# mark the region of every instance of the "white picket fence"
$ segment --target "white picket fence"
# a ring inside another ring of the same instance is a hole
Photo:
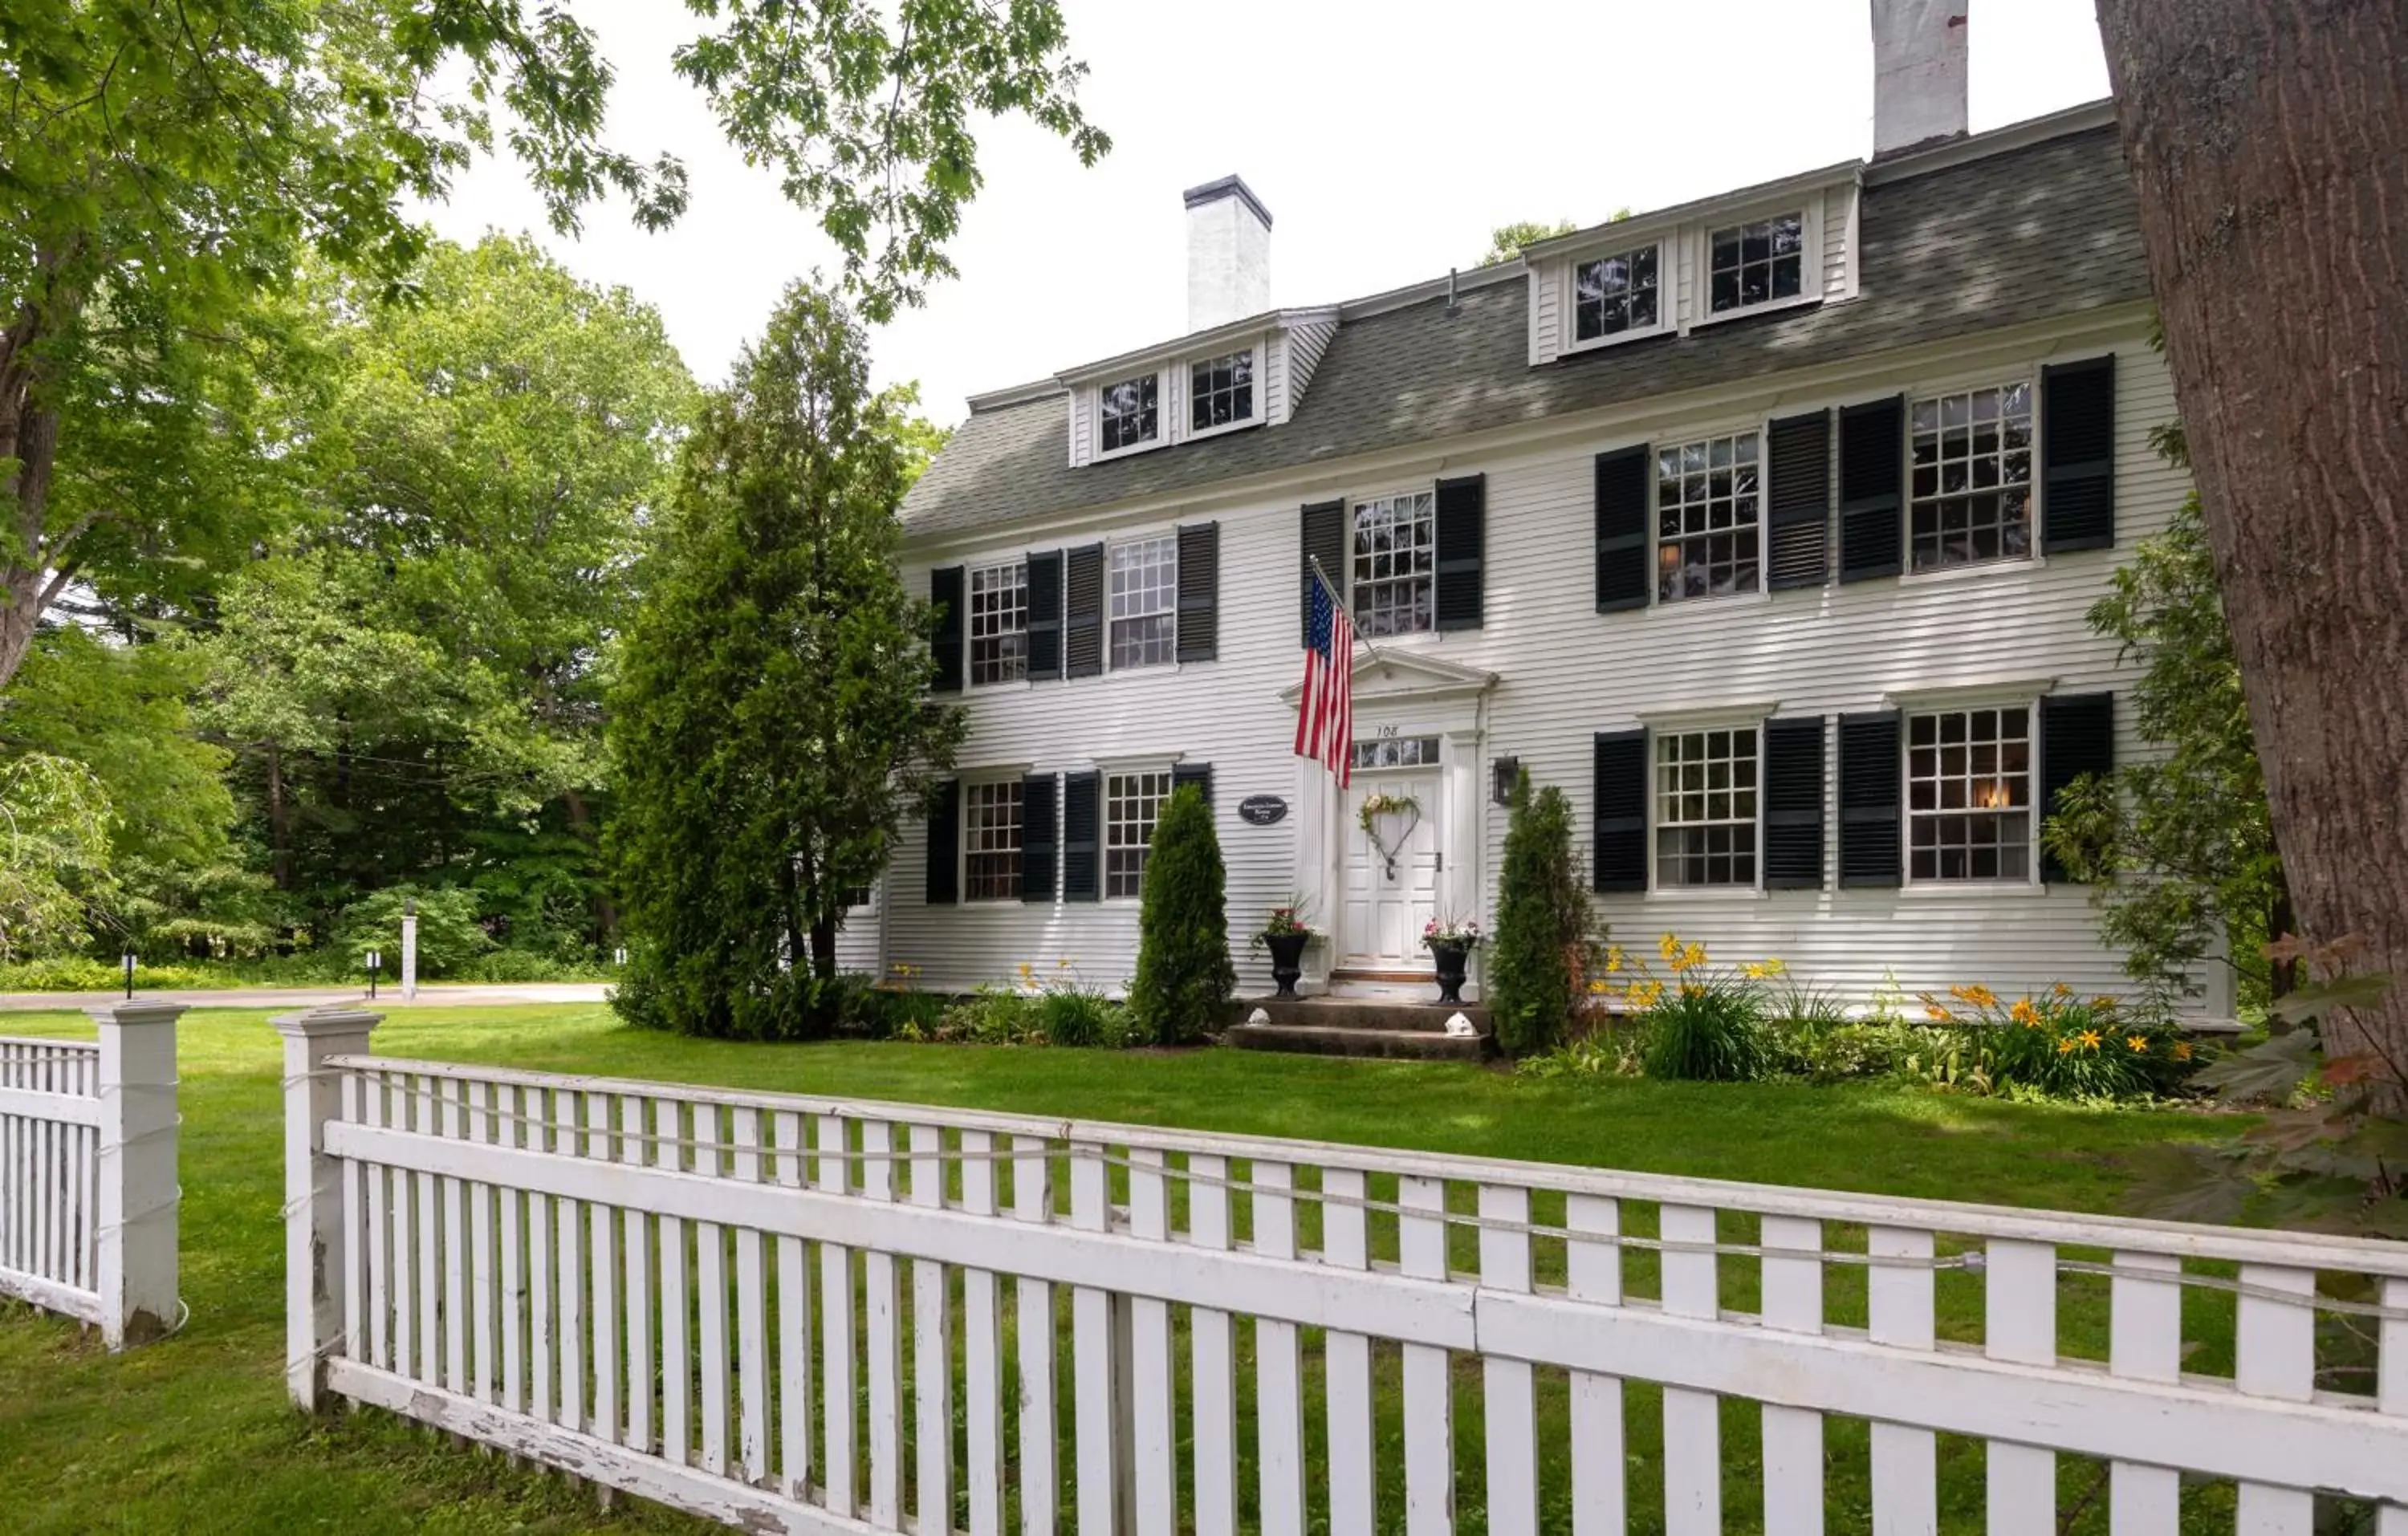
[[[1459,1523],[1500,1536],[1627,1529],[1822,1531],[1828,1504],[1885,1534],[1977,1523],[1995,1532],[2051,1532],[2080,1504],[2121,1533],[2216,1529],[2308,1536],[2322,1500],[2353,1500],[2385,1536],[2408,1536],[2408,1245],[1870,1197],[1381,1150],[379,1058],[366,1053],[373,1013],[287,1017],[294,1398],[372,1404],[609,1486],[756,1530],[1171,1536],[1171,1532],[1448,1536]]]
[[[130,1000],[90,1010],[100,1028],[97,1041],[0,1036],[0,1297],[15,1298],[97,1327],[110,1350],[162,1335],[179,1323],[176,1022],[183,1007]]]

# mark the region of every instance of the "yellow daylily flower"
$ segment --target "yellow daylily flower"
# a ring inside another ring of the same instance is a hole
[[[2101,1034],[2096,1030],[2083,1030],[2078,1038],[2081,1044],[2085,1049],[2097,1050],[2101,1042]]]
[[[2149,1042],[2144,1036],[2136,1034],[2126,1037],[2125,1042],[2128,1048],[2136,1053],[2142,1053],[2147,1051]]]
[[[1682,954],[1682,945],[1676,935],[1668,931],[1659,940],[1659,950],[1663,957],[1668,961],[1675,959]]]
[[[2071,1037],[2059,1039],[2057,1045],[2058,1054],[2071,1054],[2076,1047],[2076,1042]]]

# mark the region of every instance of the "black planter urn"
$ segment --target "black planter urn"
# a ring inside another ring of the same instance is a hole
[[[1302,973],[1302,955],[1312,936],[1308,932],[1266,935],[1262,939],[1271,956],[1273,979],[1277,984],[1276,998],[1294,1000],[1297,996],[1295,987]]]
[[[1461,989],[1465,983],[1469,947],[1464,944],[1434,942],[1429,945],[1433,956],[1440,1004],[1462,1005]]]

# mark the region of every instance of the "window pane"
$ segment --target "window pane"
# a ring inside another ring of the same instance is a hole
[[[1710,237],[1710,311],[1717,313],[1801,294],[1804,281],[1803,212],[1799,212],[1716,231]]]
[[[1435,532],[1434,492],[1421,492],[1355,503],[1354,510],[1354,607],[1357,632],[1370,639],[1430,629]]]
[[[1730,785],[1755,782],[1758,732],[1752,727],[1667,733],[1656,737],[1656,883],[1660,886],[1723,885],[1754,886],[1756,876],[1756,795],[1731,792]]]
[[[1114,668],[1168,663],[1175,658],[1177,575],[1175,535],[1143,540],[1114,545],[1111,551],[1109,595],[1111,664]]]
[[[1756,434],[1743,433],[1660,451],[1658,458],[1658,599],[1663,601],[1757,591],[1760,502]]]
[[[969,901],[1016,899],[1020,897],[1023,804],[1021,782],[1013,780],[996,782],[972,782],[966,787],[964,825],[965,852],[965,896]]]
[[[1246,349],[1191,366],[1191,429],[1199,432],[1253,419],[1252,349]]]
[[[1147,851],[1159,808],[1170,792],[1171,778],[1168,771],[1110,775],[1106,784],[1106,844],[1105,896],[1110,897],[1137,897],[1140,892]]]
[[[1914,472],[1910,487],[1910,560],[1913,570],[1929,570],[1987,561],[2024,558],[2029,552],[2030,397],[2028,381],[1915,402],[1910,416]]]
[[[968,635],[969,646],[969,681],[974,684],[1018,681],[1025,675],[1025,632],[1027,610],[1026,568],[1024,561],[1008,565],[973,568],[968,578]]]
[[[1919,881],[2021,881],[2029,877],[2031,852],[2029,710],[2014,706],[1913,715],[1908,722],[1909,876]]]
[[[1105,387],[1099,394],[1100,435],[1103,452],[1154,441],[1157,435],[1158,375],[1149,374]]]
[[[1653,245],[1579,263],[1574,267],[1575,339],[1585,341],[1655,325],[1657,312],[1657,249]]]

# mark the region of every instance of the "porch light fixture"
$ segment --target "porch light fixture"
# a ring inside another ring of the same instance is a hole
[[[1520,773],[1520,765],[1517,757],[1502,756],[1493,760],[1492,799],[1494,804],[1502,807],[1511,805],[1514,787]]]

